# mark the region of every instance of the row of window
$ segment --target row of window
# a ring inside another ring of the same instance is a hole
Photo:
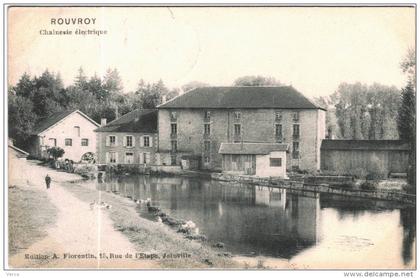
[[[128,147],[134,147],[136,142],[136,141],[135,137],[131,135],[128,135],[123,137],[123,146]],[[139,140],[141,148],[142,147],[152,147],[152,141],[150,137],[151,136],[141,136]],[[113,135],[109,135],[106,139],[106,146],[112,146],[110,147],[116,146],[118,145],[117,141],[117,137]]]
[[[48,138],[49,144],[47,145],[55,147],[57,146],[57,139],[55,138]],[[89,139],[85,138],[82,138],[80,142],[80,145],[83,146],[89,146]],[[73,146],[73,139],[69,138],[65,138],[65,142],[64,140],[65,146]]]
[[[298,124],[293,124],[293,136],[294,138],[298,138],[300,134],[300,125]],[[275,124],[275,133],[276,137],[282,137],[282,124]],[[241,124],[234,124],[234,136],[240,136],[241,134]],[[211,127],[209,123],[205,123],[204,126],[204,135],[210,135],[211,133]],[[174,137],[177,133],[177,124],[175,123],[171,123],[171,136]]]
[[[124,153],[124,156],[123,161],[119,161],[118,154],[117,152],[106,152],[106,162],[109,163],[117,163],[132,164],[136,163],[143,164],[150,164],[151,160],[150,159],[150,153],[146,152],[144,152],[138,153],[137,160],[137,162],[135,162],[135,154],[132,152],[128,152]]]
[[[276,121],[281,121],[283,116],[283,113],[285,113],[280,111],[276,111],[275,110],[274,115]],[[241,115],[242,115],[240,111],[234,111],[233,116],[234,114],[234,120],[238,121],[241,120]],[[204,111],[204,119],[205,121],[209,121],[211,118],[211,111],[207,111]],[[177,112],[173,111],[170,113],[171,121],[176,121],[177,119]],[[292,113],[292,118],[294,121],[298,121],[299,119],[299,112],[297,111]]]
[[[295,139],[299,138],[300,134],[300,125],[298,124],[293,124],[293,130],[292,135],[294,139]],[[276,137],[282,137],[282,124],[275,124],[275,133]]]

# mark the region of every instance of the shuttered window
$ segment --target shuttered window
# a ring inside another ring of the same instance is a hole
[[[146,147],[150,147],[150,140],[149,136],[143,136],[143,146]]]
[[[116,136],[112,135],[110,135],[106,137],[106,146],[115,146],[117,145]]]
[[[117,153],[115,152],[111,152],[107,153],[108,158],[109,158],[108,162],[111,163],[116,163],[117,161]]]
[[[134,146],[134,142],[133,137],[134,136],[128,135],[126,136],[125,137],[125,146],[128,147],[132,147]]]

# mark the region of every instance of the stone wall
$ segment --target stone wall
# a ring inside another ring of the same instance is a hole
[[[176,112],[176,117],[177,131],[176,139],[179,153],[188,153],[202,156],[202,164],[206,169],[221,170],[222,166],[222,157],[218,152],[221,142],[233,142],[237,139],[247,142],[276,142],[275,129],[276,124],[282,124],[283,143],[289,144],[289,152],[287,156],[287,168],[290,169],[293,165],[305,170],[315,170],[320,168],[320,145],[325,136],[325,110],[300,110],[285,109],[281,110],[271,109],[209,109],[211,115],[210,122],[211,132],[209,136],[204,135],[205,109],[159,109],[158,125],[159,131],[159,141],[158,152],[167,153],[171,152],[171,112]],[[299,142],[299,155],[298,159],[292,159],[293,137],[293,124],[300,124],[300,136],[295,140]],[[241,124],[241,138],[234,138],[234,124]],[[210,140],[210,152],[207,154],[204,149],[204,140]],[[278,110],[282,116],[280,121],[276,121],[275,114]],[[295,121],[292,114],[299,111],[299,120]],[[241,112],[240,120],[235,120],[235,112]],[[210,159],[210,164],[206,164],[204,158],[208,155]]]

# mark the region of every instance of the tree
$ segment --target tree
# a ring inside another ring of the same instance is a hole
[[[397,125],[395,120],[399,104],[399,92],[397,88],[376,84],[369,86],[359,83],[350,84],[342,83],[334,94],[330,98],[335,108],[337,121],[340,132],[344,139],[398,139]]]
[[[236,86],[282,86],[283,84],[279,81],[274,78],[275,77],[254,76],[242,76],[244,77],[240,77],[235,80],[233,85]]]
[[[8,100],[8,137],[15,139],[15,143],[19,148],[27,149],[28,145],[28,140],[36,121],[37,121],[37,116],[33,114],[33,104],[31,100],[20,95],[16,95],[9,89]]]
[[[414,88],[410,82],[402,91],[401,96],[402,99],[400,108],[398,112],[398,116],[397,120],[398,124],[398,128],[400,139],[410,142],[415,140],[416,135],[416,131],[415,104],[415,99]]]
[[[47,88],[41,87],[35,91],[33,102],[34,106],[33,110],[40,118],[44,118],[49,116],[56,112],[57,112],[63,109],[62,108],[59,103],[57,103],[51,95],[49,89]]]
[[[123,86],[121,78],[117,69],[116,68],[112,69],[114,70],[108,69],[103,79],[102,87],[109,95],[116,94],[121,94],[123,91]]]
[[[400,136],[400,139],[404,140],[408,142],[410,146],[409,160],[408,179],[409,183],[412,185],[411,189],[415,194],[416,190],[415,186],[416,182],[416,116],[415,112],[416,107],[415,98],[415,94],[414,89],[412,83],[409,82],[405,88],[402,91],[401,95],[402,99],[401,104],[398,115],[398,128]]]
[[[165,85],[161,79],[158,82],[150,84],[151,83],[145,83],[144,80],[140,80],[138,87],[134,94],[137,102],[141,108],[149,109],[154,108],[158,105],[161,104],[164,98],[169,99],[175,97],[178,93],[177,89],[170,91]]]
[[[15,91],[17,96],[25,97],[28,98],[32,98],[32,95],[35,89],[35,85],[33,81],[31,79],[30,75],[29,75],[25,72],[22,76],[19,81],[14,88]]]
[[[62,110],[66,106],[67,102],[66,93],[64,89],[63,83],[59,74],[55,75],[47,70],[39,77],[35,77],[33,82],[35,87],[34,91],[32,95],[32,101],[34,105],[33,111],[41,118],[46,117],[56,112]]]
[[[180,94],[180,89],[176,88],[173,89],[168,91],[166,95],[166,101],[168,101],[176,97]]]
[[[342,137],[340,133],[340,130],[338,124],[336,115],[336,111],[333,100],[330,96],[326,97],[316,97],[313,99],[316,104],[320,107],[322,107],[326,109],[326,129],[329,139],[340,138]]]
[[[210,85],[208,84],[203,82],[197,81],[192,81],[186,84],[185,84],[181,87],[184,92],[185,92],[198,88],[207,87]]]
[[[89,80],[87,84],[87,90],[91,93],[100,101],[105,101],[109,96],[109,92],[103,88],[101,78],[97,76],[96,72]]]
[[[51,158],[52,157],[55,161],[56,160],[64,155],[65,151],[62,148],[58,147],[51,147],[47,149],[47,152]]]
[[[416,79],[416,56],[415,49],[411,48],[409,48],[405,57],[401,63],[401,68],[403,72],[407,74],[408,82],[412,84],[415,91]]]
[[[406,87],[401,92],[401,104],[399,108],[397,120],[400,139],[407,141],[410,146],[408,177],[408,182],[412,185],[410,189],[413,193],[416,193],[416,93],[415,89],[416,79],[416,59],[414,50],[410,49],[407,54],[401,65],[402,71],[407,74],[407,79],[408,79]]]
[[[78,74],[75,78],[74,85],[78,88],[82,90],[88,90],[88,81],[87,76],[86,76],[82,67],[81,66],[78,70]]]

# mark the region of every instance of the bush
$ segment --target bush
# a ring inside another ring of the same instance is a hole
[[[342,184],[341,184],[337,185],[339,184],[330,185],[331,188],[340,189],[346,189],[350,190],[354,189],[354,185],[353,184],[344,183]]]
[[[370,160],[367,171],[369,173],[366,175],[366,179],[369,180],[377,180],[382,179],[387,177],[387,171],[379,159],[375,154]]]
[[[56,160],[57,159],[63,156],[65,152],[62,148],[58,147],[52,147],[47,149],[47,154],[48,152],[49,156]]]
[[[354,168],[356,169],[351,169],[349,172],[351,175],[357,178],[362,179],[366,178],[366,177],[368,173],[366,169],[362,168]]]
[[[367,179],[367,181],[362,184],[361,184],[360,188],[363,190],[370,190],[368,191],[376,190],[378,185],[379,184],[375,181],[368,181]]]

